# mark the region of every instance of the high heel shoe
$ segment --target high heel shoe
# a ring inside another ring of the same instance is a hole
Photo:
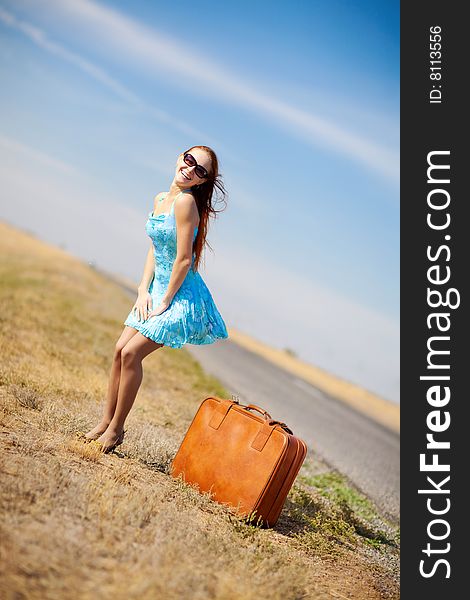
[[[95,440],[102,434],[97,434],[96,437],[88,437],[86,434],[86,432],[80,431],[76,431],[75,434],[77,439],[84,442],[90,442]]]
[[[123,430],[119,436],[118,437],[116,441],[113,445],[107,447],[100,443],[102,453],[109,453],[116,449],[117,447],[123,443],[124,437],[125,434],[127,430]]]
[[[80,431],[76,431],[75,433],[77,438],[82,441],[87,442],[95,441],[106,431],[106,427],[102,432],[95,433],[93,437],[88,436],[86,432]]]

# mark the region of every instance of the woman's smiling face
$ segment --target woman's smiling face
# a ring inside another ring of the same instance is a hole
[[[177,182],[179,186],[187,188],[206,182],[208,178],[202,178],[197,175],[195,171],[198,165],[205,168],[210,177],[212,168],[210,155],[205,151],[198,148],[193,148],[187,152],[192,155],[196,161],[197,165],[190,166],[184,162],[184,154],[181,154],[178,158],[175,176],[175,182]]]

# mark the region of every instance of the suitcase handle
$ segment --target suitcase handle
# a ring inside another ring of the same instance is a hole
[[[271,425],[275,425],[277,424],[281,426],[284,430],[293,435],[293,431],[286,425],[286,423],[271,419],[269,423]]]
[[[268,412],[254,404],[250,404],[248,405],[241,405],[242,407],[247,409],[250,410],[255,410],[261,413],[265,418],[266,419],[272,419],[271,415]]]
[[[274,425],[279,424],[284,430],[293,435],[293,431],[283,422],[272,419],[271,415],[266,411],[256,405],[251,404],[247,405],[241,405],[237,402],[236,402],[240,407],[245,408],[251,410],[255,410],[261,413],[269,423],[269,425]]]

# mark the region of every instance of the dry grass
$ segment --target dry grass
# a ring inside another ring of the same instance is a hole
[[[95,425],[105,395],[113,346],[120,333],[131,302],[119,288],[68,254],[0,223],[1,328],[0,407],[1,538],[0,596],[5,599],[136,598],[249,600],[264,595],[273,599],[320,598],[398,598],[398,553],[396,531],[358,511],[354,502],[325,495],[325,487],[313,483],[326,467],[308,458],[292,490],[275,529],[260,529],[237,518],[233,511],[169,475],[169,465],[200,402],[208,395],[228,396],[217,380],[207,375],[185,350],[162,348],[144,360],[144,379],[128,421],[126,438],[118,453],[103,455],[95,444],[83,444],[74,434]]]

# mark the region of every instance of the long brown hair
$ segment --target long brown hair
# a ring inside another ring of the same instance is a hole
[[[190,151],[195,148],[203,150],[210,156],[212,167],[208,177],[203,183],[194,186],[190,189],[195,198],[200,219],[196,238],[193,245],[193,251],[195,254],[195,259],[192,271],[197,272],[205,246],[207,246],[213,251],[207,240],[208,225],[208,220],[211,215],[215,219],[217,214],[225,209],[227,203],[225,199],[227,194],[219,172],[219,165],[217,157],[215,153],[210,147],[202,145],[196,145],[185,151],[185,153]],[[214,190],[217,191],[216,198],[217,202],[222,201],[226,204],[220,211],[215,209],[213,200]]]

